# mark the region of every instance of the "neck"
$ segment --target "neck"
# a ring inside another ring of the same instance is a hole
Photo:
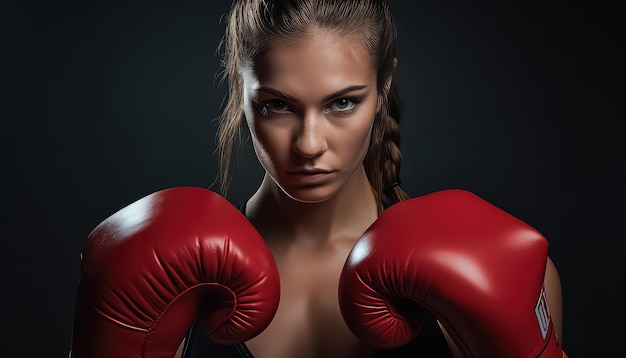
[[[318,246],[335,239],[352,238],[358,238],[377,217],[377,202],[372,188],[362,167],[351,176],[342,189],[332,197],[322,202],[316,203],[306,203],[300,202],[288,196],[266,175],[261,185],[255,194],[249,200],[246,207],[246,215],[261,234],[268,242],[276,240],[283,242],[287,240],[292,243]]]

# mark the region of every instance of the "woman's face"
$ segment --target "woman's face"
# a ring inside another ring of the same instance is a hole
[[[242,68],[244,91],[244,111],[255,151],[260,162],[271,179],[290,197],[301,202],[321,202],[335,195],[355,174],[364,175],[363,161],[368,149],[373,121],[377,110],[376,70],[370,56],[365,53],[349,39],[319,29],[313,35],[298,42],[282,42],[274,44],[247,67]]]

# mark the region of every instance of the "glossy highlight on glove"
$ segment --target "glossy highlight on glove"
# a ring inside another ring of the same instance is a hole
[[[413,323],[422,315],[433,314],[450,335],[465,357],[565,357],[557,342],[552,323],[545,314],[542,327],[535,312],[542,289],[547,259],[548,242],[539,232],[527,224],[471,193],[463,190],[445,190],[398,203],[383,212],[364,234],[347,260],[340,280],[339,297],[341,310],[347,325],[360,339],[380,347],[396,347],[406,344],[419,334],[419,326]],[[400,310],[395,304],[400,301],[404,303]]]
[[[91,232],[84,245],[80,285],[76,303],[72,352],[73,358],[126,357],[172,357],[196,318],[201,316],[207,333],[215,342],[225,344],[241,343],[257,335],[268,325],[276,312],[280,293],[278,271],[271,253],[258,233],[242,214],[225,199],[210,190],[193,187],[178,187],[163,190],[149,195],[123,208],[106,219]]]

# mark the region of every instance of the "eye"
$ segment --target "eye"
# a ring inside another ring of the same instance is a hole
[[[285,113],[290,112],[290,109],[288,103],[282,100],[275,99],[277,100],[271,100],[266,102],[262,104],[261,113],[264,116],[268,116],[273,113]]]
[[[333,102],[328,109],[329,111],[344,112],[353,110],[357,105],[358,101],[351,99],[346,98],[342,98]]]

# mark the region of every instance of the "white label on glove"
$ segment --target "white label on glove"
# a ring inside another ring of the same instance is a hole
[[[540,329],[542,335],[542,339],[545,340],[550,324],[550,314],[546,294],[543,286],[542,286],[535,309],[535,313]]]

